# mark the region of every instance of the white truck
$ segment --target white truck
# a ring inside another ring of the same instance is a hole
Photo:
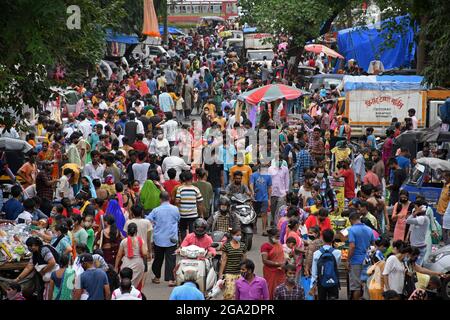
[[[272,71],[272,60],[274,57],[272,38],[273,38],[271,34],[267,33],[258,33],[244,33],[244,46],[245,58],[247,61],[256,63],[261,65],[266,64],[269,70]]]
[[[432,126],[441,121],[439,114],[439,108],[450,95],[450,90],[428,90],[421,84],[420,77],[414,76],[389,77],[389,76],[378,77],[376,81],[371,81],[377,76],[361,76],[357,77],[345,76],[343,85],[345,90],[345,97],[344,104],[339,108],[343,116],[349,119],[352,130],[352,135],[357,136],[365,135],[365,129],[369,127],[374,127],[376,136],[384,136],[386,128],[391,125],[392,118],[397,118],[399,122],[403,122],[405,118],[409,117],[408,110],[413,108],[416,112],[415,115],[418,121],[418,128],[423,128]]]

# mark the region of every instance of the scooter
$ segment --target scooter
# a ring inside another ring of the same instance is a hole
[[[231,198],[231,211],[238,216],[241,224],[242,240],[246,245],[247,250],[250,250],[252,246],[253,235],[254,231],[253,230],[257,215],[252,205],[252,199],[248,195],[239,193],[240,194],[234,194]]]
[[[180,248],[179,253],[181,259],[177,267],[176,274],[176,279],[177,285],[181,285],[185,280],[184,275],[188,270],[196,272],[197,276],[197,283],[199,290],[203,292],[205,296],[208,296],[211,291],[214,287],[217,281],[217,274],[213,266],[212,258],[207,258],[208,251],[195,245],[191,245],[189,246]]]
[[[210,235],[213,241],[212,245],[211,246],[215,248],[216,252],[216,255],[212,258],[213,266],[213,267],[217,274],[220,272],[220,266],[222,254],[222,248],[228,239],[227,233],[226,233],[222,231],[215,231],[210,234]]]

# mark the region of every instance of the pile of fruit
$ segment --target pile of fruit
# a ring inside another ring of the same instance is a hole
[[[32,256],[25,244],[26,239],[30,236],[26,225],[22,225],[0,224],[0,263],[11,262],[18,262],[25,258]]]

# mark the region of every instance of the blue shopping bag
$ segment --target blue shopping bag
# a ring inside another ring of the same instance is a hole
[[[309,292],[311,288],[311,277],[309,277],[301,276],[301,285],[304,291],[305,296],[305,300],[314,300],[314,297],[310,295],[309,296]]]

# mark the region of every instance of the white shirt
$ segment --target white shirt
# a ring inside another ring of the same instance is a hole
[[[168,140],[164,138],[164,139],[161,140],[157,139],[155,143],[155,146],[156,154],[162,157],[162,156],[166,155],[166,156],[170,155],[170,145]]]
[[[84,139],[88,139],[89,136],[92,132],[92,126],[90,121],[86,119],[82,121],[81,121],[78,126],[83,135]]]
[[[23,212],[19,214],[19,215],[14,222],[19,223],[19,219],[24,219],[26,224],[30,224],[32,221],[32,219],[33,217],[31,213],[27,211],[23,211]]]
[[[96,168],[92,163],[87,163],[89,164],[86,164],[83,171],[83,175],[91,177],[94,181],[94,179],[100,179],[102,182],[103,177],[104,169],[105,171],[105,166],[101,164],[98,164]]]
[[[414,130],[418,128],[418,121],[416,117],[417,116],[412,116],[414,117],[411,117],[413,129]]]
[[[178,127],[178,122],[172,119],[161,125],[161,128],[162,126],[164,132],[164,136],[168,141],[173,142],[176,140],[176,135]]]
[[[9,133],[5,128],[1,128],[0,130],[1,134],[1,137],[5,137],[17,139],[20,139],[20,137],[18,133],[14,127],[10,128]]]
[[[138,290],[133,286],[132,285],[131,292],[129,293],[122,293],[120,288],[114,290],[111,296],[111,300],[142,300],[142,295],[140,291]]]
[[[165,158],[162,164],[162,171],[163,169],[165,179],[168,180],[169,178],[167,174],[167,171],[172,168],[176,169],[177,173],[176,177],[177,181],[179,178],[179,174],[184,170],[190,170],[190,166],[188,166],[185,162],[183,158],[174,156],[170,156]]]
[[[103,100],[99,103],[99,109],[102,110],[107,110],[108,108],[108,107],[107,103]]]
[[[134,122],[133,121],[137,123],[136,133],[139,134],[145,134],[144,127],[142,121],[141,121],[137,119],[133,120],[130,120],[130,122]]]
[[[147,179],[148,173],[148,172],[150,165],[149,163],[134,163],[132,166],[133,173],[134,177],[135,180],[139,181],[141,187],[142,187]]]
[[[64,198],[74,199],[74,194],[73,189],[70,184],[68,177],[64,174],[59,180],[56,189],[56,194],[55,199],[60,201],[63,197]]]
[[[405,270],[404,264],[400,261],[398,259],[395,255],[391,255],[387,260],[382,275],[388,275],[389,284],[390,290],[395,290],[399,295],[403,293],[404,284]],[[387,290],[386,285],[384,290]]]

